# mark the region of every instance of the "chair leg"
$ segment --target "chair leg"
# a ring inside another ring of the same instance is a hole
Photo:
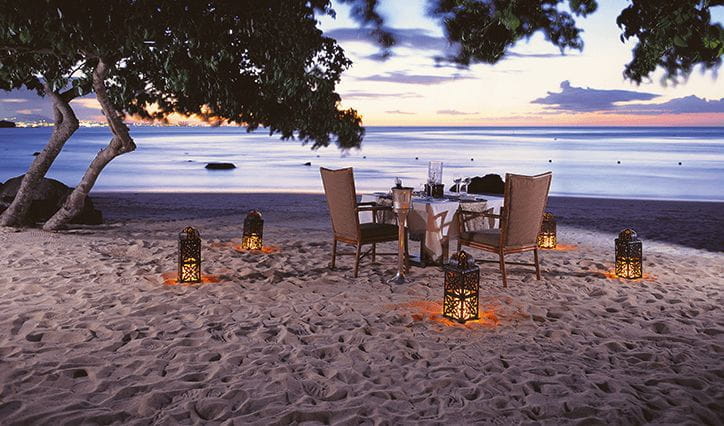
[[[355,261],[354,278],[358,277],[358,273],[360,260],[361,252],[361,245],[359,242],[356,247],[356,257]]]
[[[423,238],[420,243],[420,252],[419,250],[420,265],[422,268],[426,267],[425,252],[424,247],[425,249],[424,240],[424,236],[423,234]]]
[[[504,255],[501,251],[499,254],[500,268],[503,280],[503,283],[504,287],[507,287],[507,278],[506,274],[504,258]]]
[[[540,280],[541,278],[540,268],[539,261],[538,249],[536,247],[534,250],[534,259],[535,263],[537,280]]]
[[[376,243],[374,243],[372,244],[371,255],[371,259],[374,264],[376,257]]]
[[[335,239],[333,239],[332,252],[332,258],[330,266],[330,269],[334,269],[335,267],[336,258],[337,240]]]

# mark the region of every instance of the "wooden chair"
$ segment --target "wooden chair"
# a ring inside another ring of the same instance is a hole
[[[507,287],[507,280],[504,256],[509,254],[533,251],[537,280],[541,279],[538,253],[537,238],[541,225],[553,173],[548,172],[540,175],[529,176],[506,174],[504,200],[504,205],[500,215],[466,211],[462,203],[458,211],[459,216],[460,236],[458,242],[458,251],[462,245],[498,254],[504,287]],[[495,229],[473,230],[466,228],[466,224],[482,217],[500,218],[500,227]]]
[[[385,210],[392,210],[392,206],[382,206],[372,202],[358,203],[357,199],[352,168],[334,170],[320,168],[323,185],[329,208],[333,231],[332,261],[329,267],[334,269],[337,255],[355,255],[354,277],[358,277],[359,264],[361,259],[370,254],[374,263],[376,255],[395,255],[399,253],[377,253],[376,244],[381,242],[398,241],[398,228],[396,224],[382,223],[377,223],[378,214]],[[355,245],[356,249],[355,253],[337,253],[337,242]],[[359,223],[359,213],[364,211],[371,211],[373,223]],[[370,250],[362,254],[361,250],[362,245],[372,244]]]

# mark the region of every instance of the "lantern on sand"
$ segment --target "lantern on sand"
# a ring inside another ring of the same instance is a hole
[[[464,324],[466,321],[478,319],[479,299],[479,287],[480,271],[473,258],[469,256],[466,252],[460,251],[452,256],[450,262],[443,267],[445,276],[444,281],[444,289],[443,316],[450,319]]]
[[[178,264],[178,283],[196,283],[201,282],[201,240],[198,231],[192,227],[186,227],[179,235]]]
[[[260,212],[256,210],[251,210],[247,215],[244,221],[243,230],[243,237],[241,245],[241,248],[245,250],[261,250],[262,248],[263,220]]]
[[[556,222],[552,213],[546,212],[543,216],[543,220],[541,226],[540,231],[537,238],[537,244],[539,248],[551,249],[555,248],[557,244],[556,229]]]
[[[642,242],[638,239],[635,231],[628,228],[621,232],[615,240],[615,270],[617,277],[634,279],[643,277],[642,268]]]

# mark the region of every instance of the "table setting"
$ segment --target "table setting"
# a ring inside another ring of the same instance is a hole
[[[503,197],[485,194],[468,194],[466,185],[470,182],[470,178],[454,177],[455,187],[459,192],[450,192],[444,191],[444,186],[442,182],[443,172],[442,162],[431,161],[428,166],[428,180],[420,185],[418,190],[412,191],[411,205],[406,216],[406,226],[410,234],[415,240],[419,239],[422,246],[421,251],[427,264],[441,264],[447,260],[451,241],[456,241],[459,233],[458,217],[456,213],[461,203],[470,203],[466,208],[475,207],[475,210],[488,211],[499,214],[503,203]],[[385,192],[380,191],[362,195],[361,201],[392,205],[392,190]],[[388,223],[396,223],[396,217],[392,212],[376,219]],[[497,219],[491,219],[482,223],[483,229],[498,227]],[[360,215],[360,223],[372,222],[372,213],[365,212]],[[395,180],[394,188],[403,188],[402,181],[398,176]]]

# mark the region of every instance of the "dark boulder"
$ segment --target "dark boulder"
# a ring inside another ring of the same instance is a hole
[[[4,120],[0,120],[0,128],[15,128],[16,126],[17,125],[13,122]]]
[[[60,182],[53,179],[43,178],[31,195],[32,200],[28,220],[31,224],[47,221],[61,207],[67,196],[71,193],[72,189]],[[103,223],[102,214],[100,211],[95,209],[90,197],[86,197],[82,212],[71,221],[72,224],[78,224],[97,225]],[[23,176],[18,176],[10,179],[0,186],[0,212],[4,211],[12,202],[20,186]]]
[[[213,170],[225,170],[234,169],[237,167],[232,163],[216,162],[214,163],[208,163],[205,167],[206,169]]]
[[[494,174],[488,174],[482,177],[473,177],[466,191],[471,194],[504,194],[504,182],[500,175]],[[450,191],[455,191],[455,186],[454,184],[450,189]]]

